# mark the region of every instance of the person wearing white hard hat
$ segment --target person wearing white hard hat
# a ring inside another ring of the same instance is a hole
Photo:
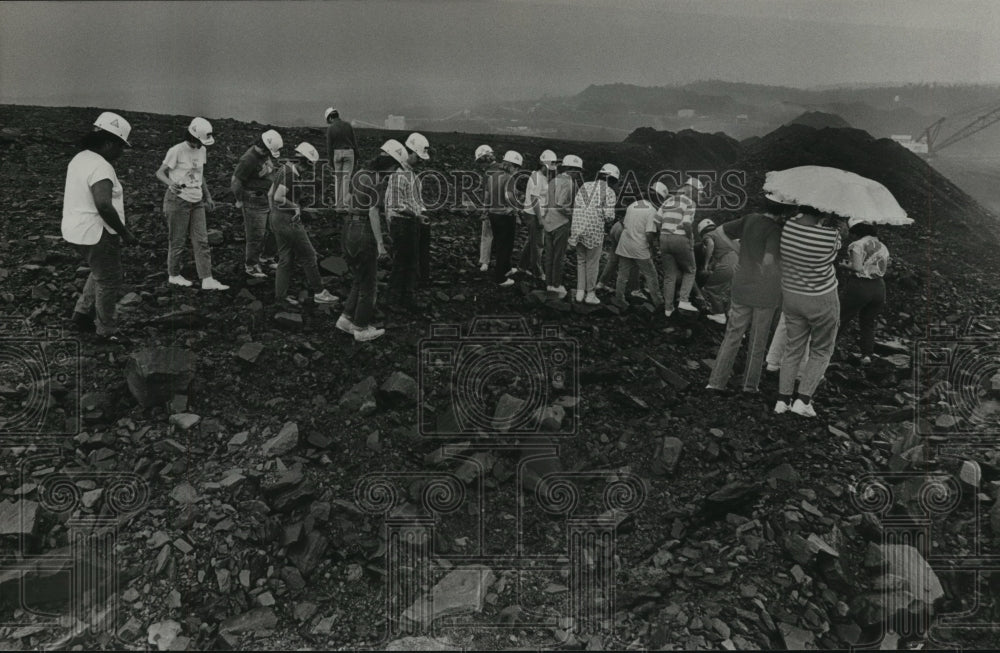
[[[612,185],[617,183],[620,178],[620,170],[614,164],[605,164],[598,173],[596,180],[583,183],[577,192],[574,201],[568,246],[576,249],[577,271],[576,301],[594,305],[601,303],[595,292],[606,227],[615,221],[615,209],[617,197]]]
[[[356,341],[365,342],[379,338],[385,333],[385,329],[377,328],[372,324],[377,292],[377,276],[378,260],[387,258],[387,251],[384,243],[382,219],[385,213],[385,191],[389,176],[398,169],[406,157],[405,147],[397,141],[389,140],[381,146],[380,151],[367,168],[356,172],[351,181],[351,208],[344,220],[341,238],[344,257],[351,269],[352,275],[351,289],[345,301],[344,309],[336,324],[337,329],[353,335]]]
[[[697,312],[697,308],[690,302],[690,296],[694,286],[696,273],[696,265],[693,244],[693,229],[697,200],[703,192],[704,185],[692,176],[673,194],[666,199],[658,211],[661,225],[660,236],[660,251],[662,271],[664,275],[663,284],[664,312],[667,317],[671,316],[674,310],[674,303],[677,281],[680,275],[680,287],[677,307],[683,311]]]
[[[621,306],[627,306],[625,294],[629,280],[635,274],[640,274],[655,307],[659,307],[662,303],[657,272],[652,257],[656,247],[659,226],[657,210],[668,193],[665,185],[658,181],[652,190],[652,199],[639,199],[628,206],[622,221],[622,233],[615,250],[618,260],[618,265],[615,283],[615,303]]]
[[[318,304],[333,304],[339,299],[323,288],[318,266],[316,253],[301,220],[302,207],[294,198],[295,181],[303,171],[314,169],[319,159],[318,151],[310,143],[302,142],[295,149],[296,157],[279,168],[269,192],[270,216],[271,227],[275,235],[278,252],[278,263],[275,279],[275,302],[281,305],[299,306],[299,300],[288,294],[292,267],[296,262],[303,267],[314,302]]]
[[[485,199],[483,209],[480,215],[481,227],[478,265],[481,272],[487,272],[492,253],[493,235],[492,227],[489,218]],[[477,147],[474,154],[474,162],[483,170],[485,187],[485,176],[489,170],[493,168],[496,162],[495,154],[491,146],[484,144]]]
[[[699,283],[712,311],[706,318],[720,324],[726,324],[730,295],[730,287],[739,259],[739,242],[729,238],[724,229],[718,228],[712,219],[704,219],[698,225],[697,230],[704,248],[704,262],[701,272],[703,278]]]
[[[568,292],[562,283],[566,252],[570,231],[570,225],[576,193],[582,183],[582,160],[577,155],[566,155],[562,162],[562,170],[548,186],[545,207],[542,222],[544,230],[544,270],[546,277],[547,291],[555,294],[561,300]]]
[[[555,176],[558,158],[552,150],[544,150],[539,158],[541,167],[531,173],[528,179],[525,191],[524,207],[522,213],[527,229],[527,238],[518,260],[518,270],[538,278],[545,278],[542,266],[542,258],[544,231],[542,224],[548,185]]]
[[[98,338],[110,342],[125,344],[118,332],[116,309],[120,297],[123,278],[121,255],[122,244],[135,245],[139,242],[125,224],[123,189],[112,163],[120,157],[125,147],[132,147],[128,141],[132,126],[121,115],[105,111],[95,121],[92,131],[84,137],[79,151],[68,164],[64,191],[61,229],[62,237],[77,248],[90,270],[81,294],[75,305],[72,321],[79,330],[89,332],[96,331]]]
[[[260,278],[267,277],[261,266],[276,267],[274,257],[276,250],[273,233],[268,224],[269,205],[268,198],[274,174],[278,167],[277,160],[284,142],[276,130],[268,130],[262,134],[240,158],[232,177],[231,189],[235,199],[235,206],[243,212],[245,232],[245,272],[249,277]]]
[[[328,159],[332,166],[335,180],[335,208],[342,211],[347,209],[349,186],[358,154],[358,149],[353,127],[350,123],[340,118],[339,110],[329,106],[324,113],[324,118],[327,124],[326,139]]]
[[[407,139],[399,160],[400,168],[391,174],[387,183],[385,199],[386,213],[392,241],[393,264],[389,282],[389,306],[414,311],[420,308],[415,297],[415,292],[420,275],[421,261],[421,223],[427,221],[420,180],[413,167],[420,161],[429,159],[429,145],[426,138],[414,132]]]
[[[522,157],[517,151],[507,151],[504,155],[502,162],[496,163],[487,170],[485,194],[486,208],[492,232],[496,241],[496,261],[494,281],[502,287],[514,286],[515,281],[509,277],[512,272],[511,263],[516,232],[518,207],[522,204],[516,198],[515,175],[524,161]]]
[[[418,262],[418,287],[425,287],[430,281],[430,258],[431,224],[426,212],[426,206],[423,214],[418,222],[417,230],[418,234],[417,248]],[[414,132],[409,135],[405,143],[406,147],[417,154],[417,164],[430,160],[429,141],[421,134]]]
[[[163,203],[163,210],[167,221],[168,237],[167,267],[169,284],[185,287],[190,287],[193,283],[181,275],[181,260],[186,239],[190,236],[196,269],[204,290],[228,290],[227,286],[213,278],[210,246],[208,242],[206,211],[214,211],[215,206],[204,177],[204,170],[207,160],[207,146],[214,144],[211,124],[204,118],[196,117],[190,123],[185,133],[185,139],[168,150],[156,176],[166,187]]]

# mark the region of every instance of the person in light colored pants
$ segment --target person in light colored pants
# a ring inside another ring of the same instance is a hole
[[[788,340],[787,331],[787,325],[785,313],[781,312],[771,343],[766,356],[766,362],[768,370],[772,372],[778,371],[781,367],[782,358],[787,347]],[[796,376],[797,379],[801,379],[810,355],[810,340],[806,341],[803,357]]]
[[[494,235],[491,221],[489,213],[483,213],[481,220],[481,228],[479,254],[479,264],[488,268],[492,253],[492,247]]]
[[[333,153],[333,167],[336,185],[335,190],[335,204],[337,209],[346,209],[349,201],[349,187],[351,178],[354,170],[355,158],[354,150],[349,149],[335,149]]]
[[[760,361],[766,344],[771,323],[776,309],[772,307],[756,307],[732,303],[728,316],[726,333],[718,351],[709,381],[709,388],[720,389],[726,388],[732,374],[736,357],[739,351],[744,334],[749,329],[748,348],[743,385],[743,392],[757,392],[761,371]]]
[[[694,253],[691,240],[688,236],[664,233],[660,234],[660,244],[661,264],[664,275],[662,292],[666,310],[672,311],[678,277],[680,277],[680,288],[677,296],[680,303],[688,303],[695,283],[695,274],[696,266]]]
[[[787,342],[782,359],[779,381],[779,396],[790,396],[795,389],[796,376],[801,374],[797,395],[811,398],[824,375],[831,359],[834,350],[839,323],[840,304],[838,293],[836,289],[822,295],[807,295],[789,292],[783,292],[783,312],[786,320]],[[805,353],[808,346],[808,357]]]

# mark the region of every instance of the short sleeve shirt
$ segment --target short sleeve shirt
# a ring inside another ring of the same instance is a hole
[[[884,277],[889,260],[889,252],[883,243],[873,236],[865,236],[851,243],[847,249],[852,260],[855,253],[860,254],[862,269],[853,273],[860,277],[872,279]]]
[[[651,255],[648,244],[647,233],[656,233],[658,229],[657,220],[657,209],[653,204],[645,200],[640,200],[628,206],[622,224],[622,232],[615,253],[620,256],[635,259],[649,259]]]
[[[81,245],[93,245],[99,243],[104,229],[113,234],[117,233],[101,219],[95,204],[91,188],[95,184],[106,179],[112,182],[112,204],[123,224],[125,220],[123,189],[111,164],[99,154],[89,150],[85,150],[78,153],[68,164],[64,196],[61,229],[63,238],[68,242]]]
[[[167,166],[167,173],[170,181],[184,186],[179,193],[180,198],[189,202],[198,202],[202,200],[203,193],[202,189],[204,168],[207,161],[206,147],[193,148],[185,141],[170,148],[167,152],[163,164]]]
[[[684,226],[693,224],[696,210],[695,202],[685,195],[670,195],[659,208],[659,219],[661,223],[663,233],[674,235],[686,235]]]

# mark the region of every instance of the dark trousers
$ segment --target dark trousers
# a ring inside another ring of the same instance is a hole
[[[342,237],[344,245],[343,252],[352,273],[352,281],[351,288],[345,303],[344,314],[357,326],[363,328],[369,326],[372,319],[376,295],[377,248],[368,218],[365,216],[359,220],[348,217],[345,221]]]
[[[419,286],[424,287],[430,282],[430,253],[431,231],[430,225],[424,224],[419,224],[417,232],[418,240],[418,252],[419,262],[418,266],[419,272]]]
[[[494,213],[490,212],[489,219],[492,227],[496,260],[494,278],[497,283],[505,281],[507,272],[511,269],[511,263],[516,233],[516,217],[509,213]]]
[[[543,228],[537,217],[532,213],[522,213],[527,229],[527,238],[524,244],[519,258],[518,267],[525,272],[541,277],[543,273],[542,266]]]
[[[90,270],[83,289],[75,307],[75,312],[87,315],[95,314],[96,332],[101,335],[109,335],[117,332],[116,307],[120,297],[123,278],[121,255],[121,241],[119,236],[109,233],[105,228],[98,243],[91,245],[78,245],[77,249],[86,260]]]
[[[300,220],[293,223],[290,216],[282,212],[273,212],[270,216],[270,223],[276,239],[279,260],[275,278],[275,301],[283,301],[288,292],[293,264],[297,262],[301,265],[306,275],[309,288],[314,294],[322,291],[322,283],[317,264],[317,257],[308,235]]]
[[[419,270],[419,225],[412,219],[398,217],[392,220],[390,227],[393,252],[393,265],[389,283],[389,288],[394,300],[399,301],[402,305],[412,304],[414,300],[413,295],[417,285]]]
[[[885,305],[886,295],[884,280],[880,278],[867,279],[851,275],[846,283],[841,301],[840,324],[840,332],[843,333],[846,324],[850,322],[855,316],[859,317],[860,339],[861,352],[863,356],[872,356],[874,349],[874,341],[876,318],[882,311]]]
[[[568,222],[553,230],[545,232],[544,241],[544,269],[547,285],[559,288],[562,284],[563,270],[565,262],[568,240],[570,233],[570,226]]]

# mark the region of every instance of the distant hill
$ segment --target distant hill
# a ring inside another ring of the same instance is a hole
[[[809,111],[802,114],[787,124],[792,125],[801,125],[819,129],[828,127],[835,128],[851,128],[851,124],[836,114],[817,111]]]
[[[648,128],[641,128],[636,130],[626,138],[625,142],[631,144],[644,145],[653,150],[658,158],[673,169],[680,170],[721,170],[739,157],[740,151],[739,142],[724,133],[706,134],[689,130],[685,130],[675,133],[667,131],[659,131]]]

